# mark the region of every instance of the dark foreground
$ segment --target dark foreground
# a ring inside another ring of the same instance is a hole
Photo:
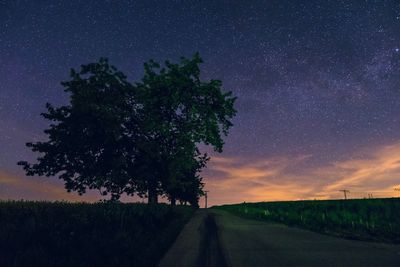
[[[0,267],[61,267],[116,266],[120,267],[129,266],[141,267],[156,266],[159,261],[174,241],[181,230],[193,213],[193,209],[186,207],[173,207],[161,204],[157,205],[110,203],[99,203],[91,204],[87,203],[45,202],[29,202],[18,201],[14,202],[0,202]]]
[[[350,240],[330,236],[290,227],[280,224],[240,218],[222,210],[202,210],[197,212],[195,216],[187,225],[167,254],[160,263],[159,267],[200,266],[253,266],[337,266],[400,266],[400,245],[396,245]]]

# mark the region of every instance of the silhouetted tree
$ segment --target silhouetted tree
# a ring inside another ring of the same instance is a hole
[[[22,160],[18,164],[23,166],[28,175],[34,175],[57,176],[65,182],[65,186],[68,191],[76,191],[81,195],[88,189],[98,189],[102,195],[111,194],[114,201],[124,192],[131,196],[136,190],[135,179],[135,161],[138,151],[137,145],[139,138],[139,123],[140,119],[139,106],[135,98],[135,88],[126,81],[126,76],[108,63],[107,59],[102,59],[97,63],[82,65],[80,71],[71,70],[71,80],[61,84],[65,87],[64,91],[70,94],[70,101],[69,105],[56,108],[47,102],[47,113],[40,114],[46,119],[51,121],[50,128],[45,130],[49,140],[45,142],[26,143],[32,150],[41,154],[36,164],[30,164]]]
[[[206,154],[202,155],[196,148],[193,154],[189,155],[178,156],[174,158],[172,162],[168,162],[173,165],[168,167],[173,173],[168,173],[169,178],[165,181],[163,186],[165,193],[168,197],[172,205],[175,205],[176,200],[188,202],[195,206],[197,206],[198,199],[203,192],[202,190],[204,185],[202,182],[202,178],[199,174],[204,166],[205,167],[207,162],[209,158]]]
[[[174,204],[177,199],[196,205],[203,186],[199,173],[208,160],[208,155],[199,153],[198,144],[210,145],[218,152],[222,152],[223,144],[222,135],[227,135],[232,124],[230,120],[236,113],[234,106],[235,99],[230,92],[222,92],[220,80],[201,81],[199,65],[202,61],[198,53],[191,59],[182,58],[177,65],[166,60],[164,68],[152,60],[144,65],[145,72],[142,81],[133,85],[126,81],[126,76],[108,63],[107,59],[102,59],[97,63],[82,65],[79,72],[71,71],[71,81],[61,83],[70,95],[70,105],[55,108],[47,103],[47,113],[42,113],[43,117],[53,122],[45,132],[49,138],[48,142],[26,143],[33,151],[41,153],[37,163],[31,164],[22,160],[18,164],[23,166],[28,175],[57,176],[64,181],[67,191],[77,191],[80,195],[88,189],[98,189],[104,195],[110,193],[113,200],[117,200],[121,194],[148,196],[149,203],[156,203],[158,194],[166,194]]]

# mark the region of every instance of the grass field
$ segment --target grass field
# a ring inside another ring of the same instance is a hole
[[[366,199],[348,200],[300,201],[245,203],[240,204],[217,206],[213,208],[226,210],[237,215],[248,218],[280,222],[292,226],[301,227],[315,231],[353,239],[395,243],[400,243],[400,198],[388,198],[386,199]]]
[[[94,204],[57,202],[31,202],[15,201],[11,202],[0,202],[0,266],[33,266],[136,266],[155,266],[160,259],[173,242],[184,225],[190,218],[194,210],[189,207],[172,207],[162,204],[151,206],[143,204],[98,203]]]

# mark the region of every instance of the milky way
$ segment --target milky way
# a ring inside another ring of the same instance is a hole
[[[241,163],[282,158],[292,160],[302,156],[302,163],[287,166],[301,184],[305,172],[353,160],[368,160],[372,151],[384,150],[400,140],[400,1],[141,1],[0,1],[0,176],[8,177],[0,188],[0,196],[36,198],[46,195],[43,191],[32,193],[34,186],[17,187],[5,182],[14,179],[27,179],[16,164],[18,160],[36,158],[24,146],[24,142],[44,139],[43,130],[47,124],[39,115],[48,101],[58,106],[67,102],[67,98],[59,82],[68,79],[69,69],[105,57],[127,74],[131,82],[139,79],[142,73],[142,63],[150,59],[161,60],[167,59],[176,60],[181,56],[189,57],[198,50],[205,62],[202,67],[203,79],[221,79],[226,90],[232,90],[237,97],[238,116],[233,120],[235,125],[226,141],[223,157],[240,159]],[[213,185],[213,169],[204,176]],[[280,179],[266,175],[264,180]],[[34,181],[45,183],[48,179],[42,178]],[[229,177],[219,178],[229,182]]]

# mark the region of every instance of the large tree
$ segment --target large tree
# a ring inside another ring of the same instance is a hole
[[[64,89],[70,96],[70,101],[69,105],[56,108],[47,103],[47,113],[42,113],[43,117],[51,122],[50,127],[44,131],[48,138],[48,142],[26,143],[34,152],[39,152],[38,162],[33,164],[23,161],[17,163],[23,166],[28,175],[34,175],[57,176],[65,182],[65,186],[68,191],[76,191],[80,194],[85,193],[87,189],[98,189],[102,195],[110,194],[115,201],[123,193],[131,195],[136,191],[135,176],[135,160],[138,152],[137,145],[139,138],[140,107],[135,98],[135,89],[126,79],[125,75],[109,64],[106,59],[102,59],[97,63],[82,65],[80,71],[71,70],[71,81],[62,82]]]
[[[80,71],[71,70],[71,80],[62,83],[66,92],[70,94],[70,105],[56,108],[47,103],[47,112],[41,115],[53,123],[44,131],[48,136],[48,142],[26,143],[34,151],[40,153],[37,163],[20,162],[28,175],[57,176],[64,181],[68,191],[76,191],[81,194],[88,189],[98,189],[104,195],[110,193],[113,199],[118,199],[121,194],[148,196],[150,203],[156,203],[158,195],[165,194],[174,204],[176,199],[196,204],[203,185],[199,173],[208,160],[207,155],[199,153],[198,144],[212,145],[215,151],[221,152],[223,147],[222,135],[226,135],[232,124],[230,120],[236,112],[233,106],[235,99],[230,92],[223,92],[220,80],[201,81],[199,65],[203,60],[197,54],[191,59],[182,58],[177,65],[166,60],[164,68],[152,60],[144,65],[145,73],[141,82],[134,84],[128,82],[125,75],[109,64],[105,58],[96,63],[82,65]]]

